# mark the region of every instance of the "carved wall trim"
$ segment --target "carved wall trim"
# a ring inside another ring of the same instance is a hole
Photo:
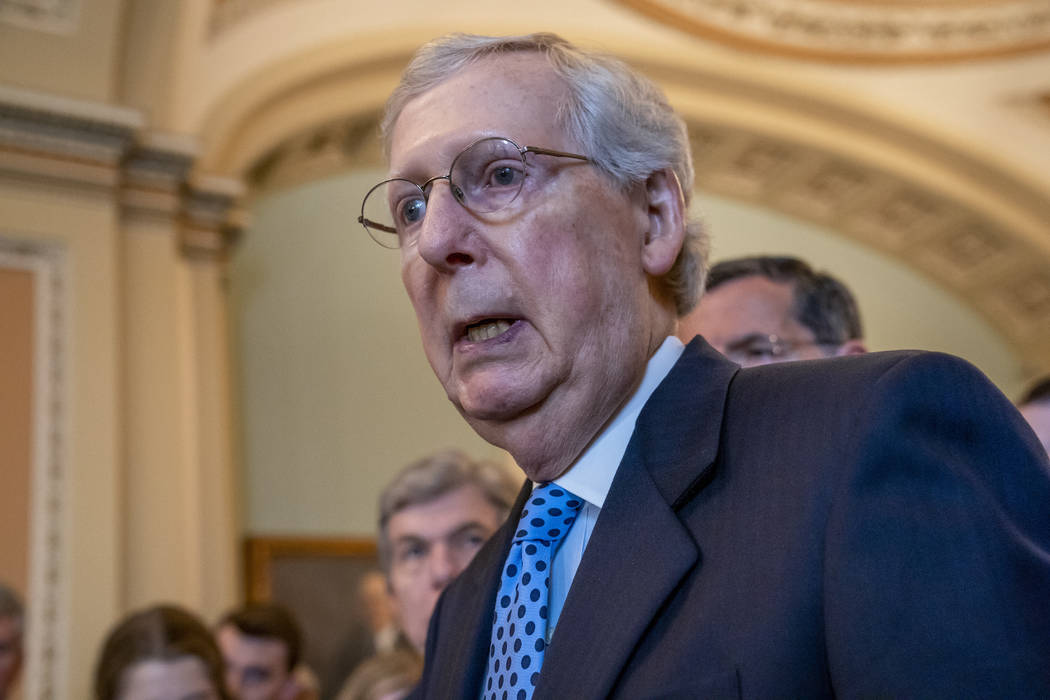
[[[30,570],[25,679],[27,698],[47,700],[69,697],[66,685],[69,648],[68,632],[69,628],[67,555],[69,486],[67,352],[69,333],[67,325],[67,274],[62,250],[57,247],[19,240],[15,232],[0,231],[0,267],[22,269],[32,273],[34,281],[33,419],[30,536]]]
[[[897,2],[890,0],[617,0],[617,2],[675,29],[746,50],[837,62],[891,63],[910,62],[942,62],[1025,53],[1050,49],[1050,5],[1044,0],[943,0],[937,3]]]
[[[119,200],[123,217],[150,217],[179,222],[185,230],[180,232],[180,248],[188,257],[224,256],[241,225],[238,204],[244,188],[230,178],[194,176],[192,172],[200,154],[196,140],[177,134],[145,131],[141,115],[134,111],[90,102],[56,97],[0,86],[0,172],[14,177],[81,188],[112,190]]]

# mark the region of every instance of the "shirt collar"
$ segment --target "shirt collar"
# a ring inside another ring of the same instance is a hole
[[[643,379],[631,397],[571,467],[554,482],[593,505],[601,508],[634,430],[637,418],[646,402],[677,361],[684,349],[683,343],[674,336],[668,336],[648,361]]]

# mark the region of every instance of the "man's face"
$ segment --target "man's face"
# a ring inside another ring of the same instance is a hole
[[[0,698],[4,698],[17,677],[22,664],[22,653],[21,622],[11,617],[0,617]]]
[[[816,344],[813,332],[795,319],[792,314],[793,288],[790,283],[776,282],[762,276],[754,275],[731,280],[705,293],[696,308],[681,320],[678,335],[686,343],[696,335],[702,335],[715,349],[745,367],[790,360],[813,359],[827,356],[821,346]]]
[[[473,214],[457,203],[445,181],[435,181],[417,242],[401,249],[403,281],[416,312],[426,356],[452,402],[483,438],[508,449],[531,478],[543,481],[558,477],[641,379],[646,360],[664,338],[663,328],[656,331],[648,304],[652,302],[641,254],[649,220],[644,186],[625,193],[609,183],[594,166],[582,161],[530,154],[524,188],[508,207],[492,214]],[[391,174],[420,182],[447,171],[452,160],[467,145],[484,136],[505,136],[518,144],[578,153],[580,148],[554,121],[565,88],[538,54],[525,53],[484,60],[463,70],[407,104],[396,123],[391,140]],[[489,329],[491,337],[470,339],[468,328]]]
[[[289,671],[287,667],[287,649],[285,643],[276,638],[244,635],[233,624],[225,624],[218,630],[217,639],[225,664],[225,676],[227,687],[237,700],[276,700],[289,681]]]
[[[453,490],[431,501],[406,507],[390,517],[387,524],[387,533],[391,550],[389,585],[404,633],[421,654],[425,644],[428,624],[438,597],[447,585],[466,568],[475,554],[501,523],[500,513],[485,497],[477,486],[467,485]]]

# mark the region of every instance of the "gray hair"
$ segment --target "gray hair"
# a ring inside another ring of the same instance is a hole
[[[15,590],[0,581],[0,618],[6,618],[16,620],[20,635],[21,634],[24,622],[24,606],[22,600]]]
[[[388,528],[390,518],[405,508],[430,502],[460,487],[472,485],[477,487],[497,512],[501,519],[506,517],[521,487],[521,482],[511,475],[510,471],[493,462],[481,460],[473,460],[459,450],[447,450],[430,455],[410,464],[402,470],[384,490],[379,499],[378,546],[381,566],[384,572],[389,573],[391,550]]]
[[[579,48],[555,34],[545,33],[507,37],[488,37],[455,33],[438,38],[419,49],[402,75],[401,82],[388,99],[381,126],[385,154],[389,157],[391,130],[407,103],[446,80],[451,74],[484,58],[529,51],[544,55],[557,76],[565,82],[568,96],[565,103],[557,106],[557,119],[570,137],[580,144],[594,165],[624,191],[647,180],[653,173],[670,167],[679,180],[687,208],[692,196],[694,176],[687,131],[683,120],[673,110],[660,88],[618,59]],[[684,244],[673,266],[663,279],[675,302],[677,316],[683,316],[695,306],[703,289],[708,247],[707,235],[699,219],[687,219]]]
[[[710,291],[727,282],[745,277],[760,276],[773,281],[792,285],[793,295],[792,314],[799,323],[812,331],[818,344],[840,345],[850,340],[862,340],[863,332],[860,314],[854,295],[845,284],[825,272],[815,270],[803,260],[788,256],[752,256],[721,261],[712,267],[708,276],[706,289]]]

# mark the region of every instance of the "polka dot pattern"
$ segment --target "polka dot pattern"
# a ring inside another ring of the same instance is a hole
[[[522,513],[504,570],[494,612],[488,669],[483,687],[483,700],[500,700],[505,697],[529,700],[538,681],[546,647],[548,593],[550,588],[549,565],[554,553],[571,527],[582,504],[579,498],[557,485],[549,483],[535,488]]]

